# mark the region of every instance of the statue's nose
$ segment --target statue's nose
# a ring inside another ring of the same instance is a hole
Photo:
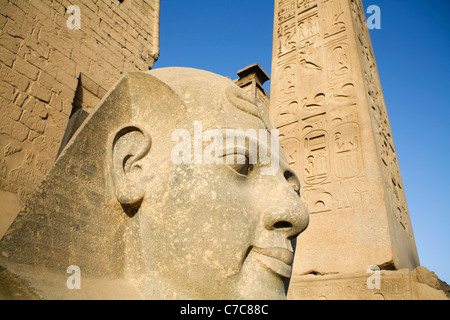
[[[266,230],[280,232],[284,234],[286,238],[293,239],[306,229],[309,223],[309,215],[305,205],[298,195],[299,190],[294,190],[292,186],[285,180],[284,180],[280,187],[273,190],[274,194],[271,194],[272,204],[268,206],[264,219],[264,226]]]
[[[276,231],[284,234],[286,238],[291,239],[295,238],[306,229],[309,223],[309,216],[305,206],[303,204],[299,198],[298,203],[300,204],[286,208],[281,212],[275,213],[267,216],[264,222],[265,228],[270,231]]]

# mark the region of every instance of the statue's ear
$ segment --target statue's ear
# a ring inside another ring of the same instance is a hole
[[[143,129],[134,125],[129,125],[120,129],[115,135],[112,148],[112,174],[116,197],[128,215],[133,216],[137,213],[144,198],[146,189],[145,184],[146,168],[143,160],[150,151],[152,143],[151,136]]]

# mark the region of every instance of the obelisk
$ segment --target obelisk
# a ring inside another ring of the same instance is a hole
[[[384,270],[414,269],[420,265],[389,121],[363,7],[361,0],[275,0],[274,36],[270,112],[271,121],[280,132],[280,140],[291,165],[299,177],[302,186],[301,195],[310,212],[310,225],[298,240],[293,272],[293,282],[306,275],[340,275],[365,272],[372,265]],[[302,293],[300,289],[295,293],[290,292],[291,299]]]

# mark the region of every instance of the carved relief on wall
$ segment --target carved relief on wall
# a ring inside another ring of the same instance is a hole
[[[368,100],[370,106],[372,122],[380,160],[386,188],[388,191],[387,195],[388,199],[388,207],[403,229],[407,232],[410,237],[413,237],[411,228],[409,224],[409,215],[398,162],[384,98],[382,94],[378,71],[376,65],[373,49],[368,40],[370,36],[366,23],[364,11],[361,1],[354,0],[350,0],[351,8],[353,15],[358,47],[362,56],[364,79]]]
[[[330,170],[330,162],[328,134],[325,130],[315,130],[306,135],[304,139],[303,148],[302,165],[303,169],[302,176],[305,183],[309,185],[314,185],[322,183],[327,180]]]
[[[295,17],[295,12],[296,14],[295,7],[295,1],[293,0],[279,0],[278,7],[278,23],[282,23],[286,21]]]
[[[293,282],[290,288],[292,297],[300,297],[305,300],[411,300],[411,284],[409,270],[404,269],[393,273],[383,273],[380,280],[382,290],[376,289],[369,289],[368,284],[368,277],[367,273],[356,273],[350,276],[335,276],[334,279],[315,281],[309,281]]]
[[[365,12],[361,1],[357,0],[350,0],[350,4],[352,13],[352,16],[356,23],[354,25],[356,34],[360,34],[365,32],[366,23]]]
[[[299,42],[305,41],[319,35],[320,30],[319,27],[319,23],[318,12],[316,11],[312,11],[314,12],[309,12],[305,14],[300,15],[297,24],[298,24],[299,36]]]
[[[302,152],[301,148],[301,144],[299,138],[301,135],[299,128],[299,124],[298,120],[293,122],[279,127],[278,128],[280,132],[280,137],[279,135],[281,145],[286,155],[288,163],[293,169],[297,174],[300,170],[300,155]]]
[[[330,84],[334,84],[347,80],[351,75],[350,52],[347,44],[342,42],[332,45],[327,48],[328,72],[328,81]]]
[[[317,6],[317,0],[297,0],[297,7],[299,11],[299,13],[301,13],[311,9],[312,8]]]
[[[343,9],[339,0],[323,0],[319,3],[321,15],[321,20],[324,32],[323,33],[323,38],[325,39],[345,31],[346,30],[344,13]]]
[[[296,101],[289,101],[281,103],[280,103],[278,115],[283,119],[280,120],[285,120],[282,122],[286,122],[285,118],[286,119],[295,119],[296,115],[298,114],[299,106],[298,102]]]
[[[343,85],[338,85],[331,88],[326,102],[329,111],[332,115],[336,117],[340,117],[345,116],[355,111],[357,103],[355,87],[353,83],[346,83]]]
[[[357,176],[362,172],[363,166],[361,148],[361,142],[360,129],[358,123],[347,123],[337,127],[333,131],[333,144],[334,172],[336,177],[340,179],[349,179]]]
[[[289,164],[292,169],[297,173],[300,169],[299,156],[301,153],[301,146],[300,142],[298,138],[292,137],[288,138],[283,140],[283,148],[285,151],[286,156]]]
[[[362,196],[366,191],[361,185],[366,185],[361,135],[357,110],[356,88],[352,79],[353,75],[348,39],[345,30],[343,11],[339,0],[297,0],[294,9],[291,1],[284,0],[278,3],[277,47],[274,62],[275,77],[271,100],[272,108],[272,122],[280,131],[280,141],[290,163],[302,181],[303,197],[311,214],[324,213],[333,210],[343,210],[356,206],[362,206],[363,201]]]
[[[331,211],[342,210],[358,205],[362,206],[361,194],[366,191],[361,188],[358,182],[365,179],[364,162],[363,158],[361,132],[358,122],[358,115],[355,110],[338,117],[326,111],[328,110],[325,95],[319,94],[325,103],[320,103],[303,107],[316,111],[310,113],[302,112],[303,117],[297,125],[302,126],[296,132],[304,138],[300,153],[296,152],[300,161],[300,171],[296,171],[302,180],[303,197],[310,213],[315,214]]]
[[[354,195],[350,192],[347,191],[352,189],[340,182],[333,183],[328,183],[313,187],[308,187],[303,189],[302,196],[310,214],[317,214],[348,209],[352,208],[352,202]]]
[[[315,214],[328,212],[333,210],[333,195],[328,191],[326,187],[321,188],[313,188],[304,190],[302,196],[310,214]]]
[[[297,66],[294,62],[290,62],[280,68],[280,72],[277,76],[278,85],[277,96],[279,97],[279,101],[287,101],[295,97],[298,79],[298,70]]]
[[[299,52],[299,63],[301,67],[302,73],[305,75],[313,75],[317,76],[323,68],[323,60],[321,47],[317,46],[314,42],[310,42],[308,41],[301,46]]]
[[[291,20],[281,25],[278,29],[278,56],[280,57],[285,55],[295,50],[296,49],[297,39],[298,38],[296,25],[295,22]]]
[[[327,120],[327,115],[324,113],[297,121],[278,127],[280,131],[280,140],[289,164],[302,180],[302,197],[311,214],[320,214],[332,211],[345,210],[356,206],[363,207],[364,194],[368,191],[365,179],[361,149],[359,128],[354,121],[358,119],[355,113],[331,122]],[[342,140],[338,139],[339,147],[333,147],[334,139],[340,133]],[[332,130],[324,130],[330,126]]]

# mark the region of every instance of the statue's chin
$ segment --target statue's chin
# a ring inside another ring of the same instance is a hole
[[[241,281],[240,279],[237,299],[250,300],[286,300],[286,293],[285,284],[286,278],[280,275],[277,271],[261,262],[258,258],[258,254],[252,252],[249,255],[243,265],[241,273]]]

